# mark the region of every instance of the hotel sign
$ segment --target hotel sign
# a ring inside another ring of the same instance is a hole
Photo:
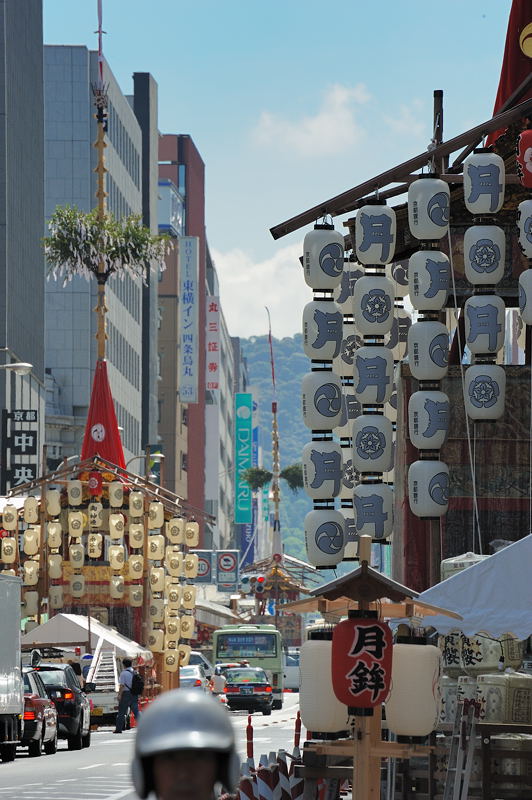
[[[178,389],[180,401],[184,403],[198,403],[199,333],[199,291],[198,287],[199,267],[199,238],[190,236],[179,238],[179,298],[178,321],[179,348],[178,353],[178,376],[179,380]]]

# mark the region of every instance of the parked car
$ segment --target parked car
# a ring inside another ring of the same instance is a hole
[[[209,660],[205,656],[201,651],[191,651],[189,659],[188,665],[193,666],[199,665],[203,667],[207,679],[211,679],[213,672],[213,667]]]
[[[197,688],[203,691],[208,691],[209,683],[202,666],[198,665],[190,665],[180,668],[180,686],[183,688]]]
[[[90,706],[89,701],[85,693],[81,688],[78,678],[70,664],[58,663],[41,663],[35,669],[41,678],[49,698],[54,702],[58,716],[58,730],[59,738],[67,738],[68,750],[78,750],[84,747],[89,747],[91,738],[90,725]]]
[[[227,671],[230,669],[245,667],[249,666],[249,662],[245,661],[241,661],[237,662],[224,662],[216,664],[216,668],[219,668],[222,674],[225,676],[227,675]]]
[[[46,689],[37,671],[30,667],[23,667],[24,693],[24,719],[23,736],[21,742],[22,747],[27,745],[30,757],[41,756],[43,749],[46,754],[53,754],[57,751],[58,729],[58,717],[56,708],[52,700],[48,697]]]
[[[256,710],[262,711],[263,715],[271,715],[273,700],[272,687],[264,670],[257,667],[239,667],[229,669],[225,672],[226,682],[225,692],[228,706],[230,710],[245,709],[251,713]]]
[[[289,650],[283,654],[283,685],[285,689],[289,689],[295,691],[299,691],[300,683],[300,655],[299,650]]]

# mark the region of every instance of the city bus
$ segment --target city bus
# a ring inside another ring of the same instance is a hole
[[[283,661],[282,638],[280,633],[274,625],[266,624],[243,624],[239,625],[227,625],[213,632],[213,658],[215,663],[247,661],[251,666],[264,668],[272,685],[273,693],[273,708],[278,709],[282,707],[283,701]]]

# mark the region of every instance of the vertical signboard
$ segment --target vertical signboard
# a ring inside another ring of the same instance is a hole
[[[179,239],[179,307],[178,318],[179,350],[178,354],[179,398],[182,403],[198,403],[198,349],[199,339],[198,288],[199,260],[199,237],[186,236]]]
[[[234,592],[238,590],[239,584],[239,550],[222,550],[216,552],[216,569],[217,575],[216,579],[218,591],[229,592]]]
[[[205,379],[206,385],[206,389],[215,392],[219,391],[220,349],[220,322],[219,297],[210,295],[206,299],[206,374]]]
[[[242,477],[243,472],[252,467],[252,393],[236,393],[235,398],[235,473],[236,477],[235,484],[235,524],[247,524],[252,522],[252,494],[250,486]]]
[[[37,478],[38,444],[38,431],[35,427],[38,422],[38,411],[29,409],[19,409],[11,411],[2,408],[2,436],[1,457],[2,471],[0,483],[0,494],[6,494],[8,488],[14,488]],[[9,459],[10,469],[6,468]]]

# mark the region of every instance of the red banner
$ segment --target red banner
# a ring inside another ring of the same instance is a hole
[[[114,404],[108,380],[106,361],[98,361],[96,366],[81,456],[81,460],[99,456],[120,467],[125,468],[125,461],[115,411]]]
[[[360,617],[347,619],[334,627],[332,645],[332,680],[334,692],[339,701],[349,707],[358,708],[371,708],[383,703],[389,692],[391,676],[393,642],[390,628],[387,624],[375,618]]]

